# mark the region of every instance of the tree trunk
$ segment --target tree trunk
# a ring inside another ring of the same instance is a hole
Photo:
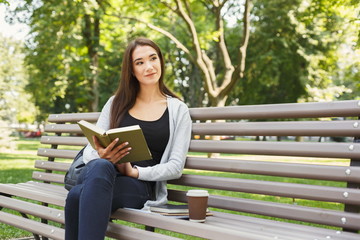
[[[98,111],[99,99],[100,94],[99,93],[99,85],[98,81],[99,73],[99,69],[98,52],[99,48],[100,30],[100,19],[96,10],[94,16],[90,16],[89,14],[85,14],[84,18],[85,24],[83,31],[83,35],[85,39],[86,45],[88,51],[88,55],[90,60],[90,64],[89,69],[90,67],[89,81],[91,85],[92,93],[92,99],[90,107],[91,107],[91,111]]]

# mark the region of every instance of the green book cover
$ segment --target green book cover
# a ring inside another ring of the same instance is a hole
[[[111,142],[117,138],[120,138],[116,146],[122,143],[127,142],[130,144],[126,147],[131,147],[129,154],[122,158],[119,163],[140,161],[144,160],[148,160],[152,158],[151,154],[142,131],[139,125],[135,125],[131,126],[112,129],[106,131],[93,124],[88,122],[84,120],[82,120],[77,123],[93,148],[95,149],[95,145],[93,141],[92,136],[96,136],[103,147],[107,147]]]

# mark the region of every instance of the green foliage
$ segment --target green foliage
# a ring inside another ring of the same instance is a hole
[[[247,67],[244,80],[239,84],[229,100],[233,103],[238,104],[288,102],[333,100],[348,93],[351,84],[344,84],[339,81],[334,81],[336,76],[342,75],[341,79],[345,81],[344,70],[339,65],[341,54],[339,50],[341,46],[354,47],[359,30],[359,23],[354,23],[356,13],[359,9],[358,3],[352,5],[346,1],[299,1],[265,1],[259,0],[254,2],[252,26],[253,30],[250,41],[251,46],[248,50]],[[353,83],[354,78],[349,76],[352,80],[348,80]]]
[[[44,119],[48,113],[98,111],[118,87],[122,54],[129,39],[139,36],[149,37],[157,42],[163,50],[166,61],[166,83],[181,96],[189,106],[197,106],[209,104],[209,97],[204,85],[204,71],[200,69],[195,58],[196,54],[194,41],[187,24],[175,10],[177,5],[174,0],[143,0],[135,1],[125,0],[45,1],[27,0],[20,2],[16,10],[19,20],[30,24],[31,32],[26,43],[26,63],[29,74],[29,83],[26,89],[32,94],[36,105],[41,113],[39,120]],[[304,0],[291,1],[281,0],[253,0],[253,8],[250,19],[250,40],[247,54],[244,78],[236,74],[236,83],[232,88],[226,104],[239,104],[328,100],[356,98],[360,92],[358,80],[359,74],[359,5],[358,1]],[[221,31],[217,28],[214,13],[216,9],[210,1],[181,0],[194,25],[201,48],[212,61],[216,75],[215,85],[220,85],[224,80],[226,69],[218,43]],[[228,0],[222,10],[226,46],[234,67],[239,61],[239,50],[243,29],[244,1]],[[149,23],[165,30],[174,36],[188,49],[189,54],[179,49],[177,45],[162,34],[147,27]],[[31,115],[21,114],[26,118],[19,121],[30,121]]]
[[[0,54],[1,58],[0,73],[0,120],[3,120],[9,123],[33,123],[36,115],[36,110],[33,103],[31,101],[31,96],[23,90],[28,81],[28,77],[26,69],[24,65],[24,58],[23,49],[20,41],[0,35]]]
[[[33,123],[36,115],[36,109],[31,100],[31,96],[23,90],[28,80],[25,68],[23,65],[23,58],[21,42],[0,35],[0,54],[1,58],[0,71],[0,133],[1,131],[0,140],[0,150],[4,151],[8,151],[14,148],[12,141],[11,133],[12,134],[11,124],[24,123]]]

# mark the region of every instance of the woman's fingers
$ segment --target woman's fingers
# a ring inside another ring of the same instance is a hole
[[[114,163],[114,164],[121,160],[124,157],[128,154],[130,153],[131,147],[124,148],[124,147],[120,149],[114,156],[110,161]],[[128,145],[129,144],[125,144],[124,146]]]
[[[119,140],[119,138],[117,138],[113,140],[106,148],[106,149],[112,151],[110,150],[114,150],[113,149]],[[122,145],[121,143],[119,146]]]
[[[117,138],[113,141],[105,148],[101,145],[98,139],[94,136],[93,137],[94,143],[97,151],[100,157],[104,159],[108,159],[110,161],[115,164],[125,156],[128,154],[131,149],[131,147],[127,147],[128,143],[129,142],[126,142],[122,143],[115,147],[116,144],[118,143],[119,139]]]

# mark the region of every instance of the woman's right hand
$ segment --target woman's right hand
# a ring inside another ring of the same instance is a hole
[[[116,143],[120,140],[118,138],[116,139],[112,142],[105,148],[101,145],[97,138],[98,137],[93,136],[94,144],[95,144],[95,148],[101,158],[106,159],[115,164],[122,158],[128,154],[131,149],[131,147],[127,147],[128,143],[129,142],[125,142],[115,147]]]

